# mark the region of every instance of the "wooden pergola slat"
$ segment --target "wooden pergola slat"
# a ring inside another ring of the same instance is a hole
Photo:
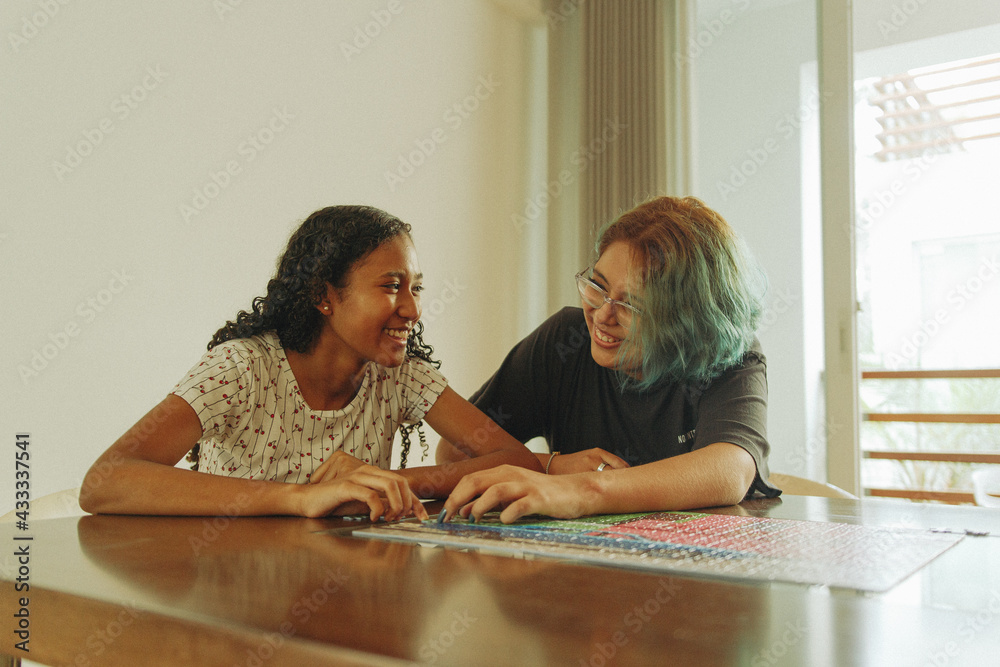
[[[946,452],[896,451],[874,451],[863,451],[864,458],[873,459],[908,461],[926,461],[962,463],[1000,464],[1000,453]]]
[[[893,489],[877,488],[870,488],[865,492],[870,496],[896,498],[915,500],[927,500],[943,502],[952,504],[971,503],[976,502],[973,493],[940,491]]]
[[[865,421],[882,422],[944,423],[994,424],[1000,424],[1000,414],[984,413],[865,413],[863,417]]]
[[[980,378],[1000,378],[1000,369],[937,369],[935,370],[904,370],[900,371],[886,370],[871,370],[861,371],[862,379],[912,379],[967,378],[975,379]]]

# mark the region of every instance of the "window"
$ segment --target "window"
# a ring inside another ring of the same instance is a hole
[[[994,53],[856,80],[856,226],[859,360],[863,375],[860,395],[865,418],[861,428],[862,484],[869,494],[951,502],[971,502],[971,472],[977,466],[1000,461],[1000,307],[1000,191],[995,182],[1000,169],[1000,54]]]

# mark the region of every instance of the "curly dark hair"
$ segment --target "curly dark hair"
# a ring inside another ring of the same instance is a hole
[[[343,205],[323,208],[311,214],[290,237],[287,247],[278,262],[275,276],[268,282],[265,296],[253,298],[250,311],[241,311],[214,334],[208,345],[209,350],[229,340],[251,337],[269,331],[275,331],[283,347],[301,353],[311,351],[319,336],[323,320],[315,306],[323,299],[328,284],[341,291],[347,286],[347,276],[355,265],[378,247],[400,235],[410,236],[411,227],[394,216],[374,207],[357,205]],[[432,359],[433,348],[422,340],[423,326],[419,320],[410,332],[406,348],[407,357],[420,359],[439,369],[441,363]],[[401,468],[405,468],[410,446],[409,434],[416,427],[424,456],[430,451],[419,423],[400,427],[402,441]],[[199,442],[187,456],[193,470],[198,470]]]

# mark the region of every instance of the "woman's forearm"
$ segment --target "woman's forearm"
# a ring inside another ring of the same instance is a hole
[[[441,438],[435,453],[435,459],[438,464],[445,464],[468,459],[469,455],[461,451],[446,439]]]
[[[462,477],[470,473],[506,464],[541,471],[543,467],[537,455],[524,448],[520,450],[511,449],[494,451],[474,458],[466,457],[432,466],[415,467],[397,471],[407,479],[412,490],[421,498],[443,498],[448,496]]]
[[[81,487],[80,502],[81,508],[92,513],[168,515],[220,515],[237,516],[301,514],[301,507],[297,501],[295,485],[276,482],[248,480],[200,473],[155,462],[119,457],[115,459],[113,452],[98,459],[87,474]]]
[[[729,443],[715,443],[699,450],[651,463],[631,468],[582,474],[581,489],[588,499],[588,513],[598,514],[666,510],[681,510],[737,504],[743,500],[755,477],[756,467],[752,457],[745,449]]]

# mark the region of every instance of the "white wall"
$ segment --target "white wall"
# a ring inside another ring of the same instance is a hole
[[[220,13],[226,2],[90,3],[16,0],[0,5],[0,137],[3,196],[0,200],[0,263],[3,279],[3,353],[0,431],[8,454],[0,475],[0,511],[13,505],[15,433],[30,432],[32,496],[78,485],[91,461],[165,394],[202,353],[212,333],[262,291],[291,229],[313,210],[333,203],[365,203],[382,207],[412,224],[427,288],[424,304],[429,339],[457,391],[467,395],[492,371],[519,333],[517,295],[502,287],[524,241],[510,229],[509,214],[524,205],[528,92],[536,74],[530,65],[532,27],[493,2],[411,1],[243,3]],[[420,166],[392,187],[385,176],[422,143],[429,155],[413,154]],[[68,146],[86,154],[65,170]],[[181,206],[204,207],[186,221]],[[210,197],[195,203],[197,189]],[[449,111],[463,102],[470,111]]]
[[[803,225],[803,190],[802,127],[817,119],[818,98],[803,107],[803,64],[816,60],[816,20],[813,2],[757,3],[736,0],[700,3],[692,38],[684,55],[691,62],[693,89],[692,130],[693,193],[722,214],[745,239],[769,277],[768,308],[759,334],[768,363],[769,403],[768,431],[772,447],[771,470],[822,477],[823,470],[808,469],[808,459],[821,459],[824,452],[808,447],[821,425],[816,410],[819,376],[814,360],[822,358],[822,340],[805,336],[807,315],[815,319],[817,311],[813,308],[822,298],[818,275],[807,281],[805,275],[821,266],[806,261],[807,238],[818,239],[818,229],[807,235]]]

